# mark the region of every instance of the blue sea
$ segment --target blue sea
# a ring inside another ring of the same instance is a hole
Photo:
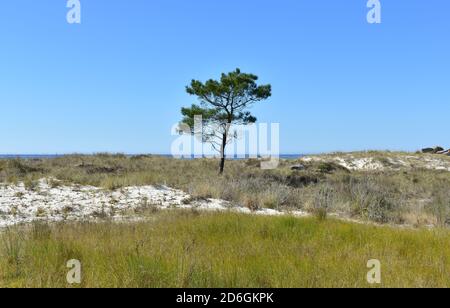
[[[65,156],[67,155],[53,154],[0,154],[0,159],[49,159],[61,157]],[[280,157],[282,159],[297,159],[301,157],[302,157],[306,156],[302,154],[281,154]],[[165,155],[155,154],[155,156],[170,157],[172,157],[172,155]],[[125,155],[131,157],[136,156],[140,156],[136,154],[137,155]],[[243,158],[238,158],[241,159]]]

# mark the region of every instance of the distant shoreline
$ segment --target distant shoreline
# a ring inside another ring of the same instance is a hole
[[[76,155],[87,156],[94,156],[103,153],[87,154],[81,154],[76,153],[72,154],[0,154],[0,159],[50,159]],[[173,155],[167,154],[124,154],[125,156],[130,157],[135,157],[145,155],[160,157],[173,158]],[[280,154],[279,159],[295,159],[300,158],[306,156],[305,154]],[[250,159],[254,157],[248,157],[242,158],[228,158],[231,159],[237,160],[246,159]],[[201,158],[203,157],[196,157],[192,156],[191,158],[182,158],[185,159],[190,159]],[[205,156],[204,158],[215,158],[212,156]],[[107,154],[116,155],[113,153],[109,153]],[[115,153],[118,154],[120,153]]]

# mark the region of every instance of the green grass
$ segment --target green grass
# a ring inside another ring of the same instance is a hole
[[[450,231],[442,229],[426,230],[421,229],[415,230],[353,224],[332,220],[319,221],[313,218],[301,219],[289,217],[260,217],[227,213],[217,214],[200,213],[192,211],[171,211],[151,214],[148,221],[133,223],[72,223],[15,227],[0,233],[0,287],[69,287],[65,279],[67,271],[66,262],[71,259],[81,260],[83,268],[81,287],[371,287],[366,281],[367,270],[366,266],[368,259],[379,259],[382,264],[382,287],[450,287]]]

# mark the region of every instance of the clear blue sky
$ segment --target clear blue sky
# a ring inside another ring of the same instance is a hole
[[[69,25],[66,21],[66,0],[2,0],[0,7],[0,153],[60,153],[83,152],[169,153],[172,139],[170,129],[180,118],[180,108],[196,101],[183,91],[192,78],[203,80],[240,67],[244,71],[259,74],[261,82],[273,84],[273,98],[252,110],[261,122],[279,122],[281,126],[281,153],[302,153],[375,149],[410,150],[440,144],[449,147],[450,85],[450,0],[382,0],[382,25],[369,25],[366,20],[366,0],[131,0],[82,0],[82,25]]]

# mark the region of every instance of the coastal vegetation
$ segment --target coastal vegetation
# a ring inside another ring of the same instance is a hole
[[[208,213],[193,211],[162,212],[150,213],[146,222],[126,223],[72,223],[38,224],[14,227],[0,233],[0,287],[7,287],[243,287],[449,287],[450,231],[442,229],[424,230],[414,230],[347,223],[332,219],[321,221],[314,218],[270,217],[225,213]],[[66,282],[67,260],[78,259],[81,264],[81,284],[70,285]],[[381,262],[381,284],[370,285],[366,279],[368,271],[367,262],[373,258]]]
[[[37,221],[5,227],[0,230],[0,287],[399,287],[449,287],[450,233],[448,226],[450,214],[450,157],[432,154],[376,152],[322,154],[281,161],[278,170],[261,170],[261,160],[230,160],[222,176],[217,173],[217,159],[181,160],[151,155],[129,156],[121,154],[71,155],[48,159],[0,159],[0,182],[3,188],[10,189],[21,182],[21,190],[14,195],[14,200],[24,200],[31,195],[46,201],[42,187],[42,180],[55,191],[73,189],[76,194],[98,188],[107,195],[123,195],[131,187],[167,185],[189,194],[189,200],[180,194],[182,200],[207,204],[211,198],[223,199],[257,213],[259,209],[268,208],[287,212],[284,216],[264,216],[225,211],[205,211],[192,207],[188,209],[162,209],[146,202],[134,210],[133,219],[118,221],[102,209],[93,219],[52,222],[44,220],[47,214],[43,208],[36,213]],[[382,266],[382,284],[370,285],[366,278],[368,260],[379,260]],[[79,260],[82,267],[81,284],[69,285],[66,279],[68,260]],[[290,210],[310,213],[309,217],[301,218],[289,215]],[[20,215],[18,206],[13,213],[4,213],[0,215]],[[72,207],[63,210],[69,215]]]
[[[287,211],[294,210],[301,210],[323,217],[334,215],[349,219],[386,224],[408,225],[417,227],[430,226],[448,226],[450,215],[450,158],[446,156],[438,156],[423,154],[376,152],[363,152],[359,153],[341,153],[308,157],[295,160],[281,160],[279,168],[272,170],[260,170],[261,160],[230,160],[222,177],[217,174],[217,163],[216,159],[180,160],[165,157],[141,155],[134,156],[102,154],[92,155],[72,155],[49,159],[16,159],[0,160],[0,183],[24,183],[27,189],[34,190],[39,180],[46,177],[53,186],[68,184],[87,185],[113,191],[131,186],[154,185],[163,185],[182,190],[190,195],[194,199],[220,199],[254,210],[265,208]]]

